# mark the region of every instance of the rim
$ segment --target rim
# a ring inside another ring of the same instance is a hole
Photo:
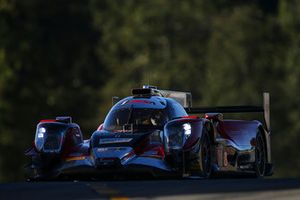
[[[256,148],[256,164],[257,172],[259,176],[263,176],[264,175],[265,167],[265,152],[263,139],[260,133],[257,137]]]
[[[207,135],[205,135],[204,139],[203,137],[203,142],[201,147],[202,149],[201,148],[202,165],[203,169],[202,169],[204,173],[205,176],[209,176],[211,168],[211,161],[209,141]]]

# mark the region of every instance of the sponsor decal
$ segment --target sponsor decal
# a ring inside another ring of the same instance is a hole
[[[114,151],[123,151],[127,149],[128,148],[120,147],[110,147],[108,148],[97,148],[97,152]]]
[[[99,144],[105,144],[120,143],[127,143],[131,141],[133,139],[131,138],[102,138],[101,140],[100,138]]]
[[[101,152],[108,151],[110,149],[108,148],[97,148],[97,152]]]

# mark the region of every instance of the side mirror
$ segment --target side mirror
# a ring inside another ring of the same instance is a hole
[[[99,125],[97,129],[97,131],[99,131],[103,130],[103,123]]]
[[[112,99],[112,105],[115,105],[118,101],[119,103],[120,98],[117,96],[113,96]]]

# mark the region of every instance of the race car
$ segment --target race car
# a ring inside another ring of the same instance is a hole
[[[271,161],[269,94],[264,92],[264,106],[238,106],[216,107],[192,107],[192,100],[191,93],[157,89],[153,86],[143,86],[143,88],[133,89],[132,96],[121,99],[114,104],[104,120],[88,140],[84,140],[79,125],[72,122],[72,117],[58,117],[54,119],[42,119],[37,126],[33,146],[24,153],[30,158],[30,163],[25,167],[28,180],[37,180],[67,178],[90,178],[95,179],[108,176],[112,177],[122,175],[136,175],[145,174],[157,177],[166,176],[186,177],[191,176],[197,176],[207,178],[225,174],[243,174],[257,177],[270,176],[273,172],[273,165]],[[254,120],[233,120],[223,119],[223,113],[239,113],[241,112],[264,112],[264,123]]]

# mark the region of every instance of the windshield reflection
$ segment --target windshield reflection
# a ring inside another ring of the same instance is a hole
[[[163,109],[147,109],[125,108],[121,108],[123,109],[119,109],[111,111],[107,117],[104,122],[104,129],[110,131],[117,131],[124,130],[122,131],[131,130],[136,130],[140,131],[144,129],[162,129],[165,123],[167,122],[168,118]]]

